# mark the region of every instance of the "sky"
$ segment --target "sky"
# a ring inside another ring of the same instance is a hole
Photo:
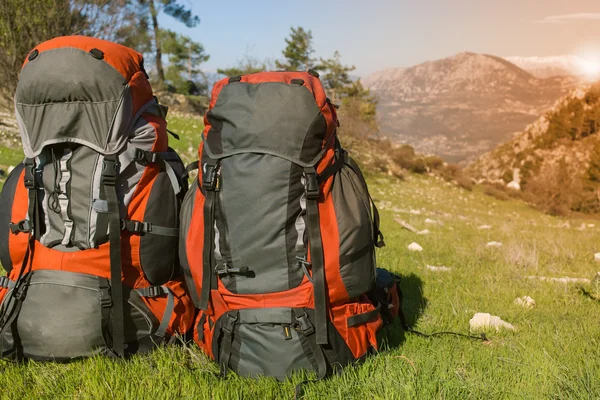
[[[231,0],[227,1],[183,0],[202,21],[197,27],[188,28],[165,15],[161,15],[159,21],[165,27],[187,35],[203,44],[211,59],[202,68],[208,71],[235,66],[246,53],[260,60],[280,58],[291,26],[300,26],[312,31],[316,57],[330,58],[336,49],[341,53],[343,63],[356,66],[354,74],[363,77],[382,69],[394,67],[408,67],[425,61],[442,58],[464,51],[493,54],[500,56],[541,56],[571,54],[600,59],[600,0],[356,0],[307,0],[297,1],[275,0]]]

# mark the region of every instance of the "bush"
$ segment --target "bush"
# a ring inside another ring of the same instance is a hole
[[[503,186],[498,184],[485,184],[484,189],[484,194],[488,195],[502,201],[507,201],[510,197]]]
[[[443,159],[437,156],[426,156],[424,160],[426,167],[430,169],[431,170],[437,170],[441,169],[444,165],[444,163]]]
[[[421,158],[417,158],[419,159],[415,159],[413,164],[410,170],[415,173],[422,174],[427,172],[427,169],[425,161]]]

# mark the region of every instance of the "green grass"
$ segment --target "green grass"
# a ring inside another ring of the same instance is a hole
[[[594,253],[600,251],[598,240],[600,222],[573,220],[570,228],[564,227],[567,220],[546,216],[518,201],[498,201],[478,191],[468,192],[434,178],[411,175],[403,183],[386,176],[368,175],[372,196],[380,206],[387,246],[377,253],[379,265],[402,275],[405,298],[404,310],[416,329],[426,332],[451,330],[468,334],[470,318],[477,312],[488,312],[514,324],[515,332],[488,332],[489,342],[485,343],[452,337],[424,338],[411,334],[403,335],[397,327],[392,336],[395,345],[369,358],[363,364],[346,369],[343,375],[305,386],[305,398],[382,399],[416,398],[421,399],[539,399],[600,399],[600,303],[582,293],[594,291],[591,284],[566,284],[527,279],[532,276],[592,278],[600,266],[594,262]],[[296,376],[283,384],[267,378],[256,380],[242,379],[232,374],[225,380],[218,378],[218,368],[194,347],[170,347],[145,356],[137,356],[126,362],[97,358],[62,365],[37,363],[18,365],[0,361],[0,383],[2,398],[156,398],[269,399],[292,398],[295,385],[306,377]],[[183,137],[177,149],[196,148],[201,124],[173,118],[168,126]],[[424,237],[400,228],[394,218],[400,218],[420,229],[428,229],[432,232]],[[525,295],[535,298],[536,307],[528,311],[513,304],[513,299]],[[406,248],[413,240],[423,246],[423,253],[411,253]],[[432,272],[425,265],[452,267],[451,272]],[[504,247],[497,249],[485,247],[489,241],[502,241]],[[579,231],[581,223],[599,225]],[[425,224],[427,217],[443,224]],[[493,226],[488,230],[477,229],[482,225]]]

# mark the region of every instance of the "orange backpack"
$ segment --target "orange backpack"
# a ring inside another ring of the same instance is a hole
[[[41,44],[30,53],[22,69],[15,98],[15,108],[26,159],[10,174],[0,197],[0,259],[9,276],[0,278],[0,348],[3,357],[43,360],[66,360],[98,354],[121,356],[149,350],[176,334],[185,332],[192,327],[194,309],[179,269],[177,249],[180,205],[187,188],[185,170],[177,154],[169,148],[164,110],[153,97],[141,54],[118,44],[86,37],[70,36],[57,38]]]
[[[232,369],[245,376],[273,376],[281,379],[297,370],[315,371],[321,377],[378,349],[377,333],[383,326],[383,316],[398,315],[399,300],[373,295],[376,278],[375,248],[383,245],[378,215],[359,167],[340,146],[336,136],[338,121],[335,108],[327,98],[317,73],[311,71],[258,73],[221,80],[214,87],[199,152],[199,177],[183,202],[180,241],[180,258],[195,305],[200,309],[194,334],[195,342],[220,365],[223,374]]]

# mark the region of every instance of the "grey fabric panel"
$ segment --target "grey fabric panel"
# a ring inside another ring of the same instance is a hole
[[[73,222],[73,234],[70,243],[62,243],[61,249],[74,246],[81,249],[91,248],[89,235],[92,182],[90,174],[98,163],[99,155],[90,148],[79,146],[72,150],[72,156],[69,162],[70,179],[66,187],[67,192],[65,193],[69,208],[68,212]],[[60,246],[65,234],[65,225],[63,211],[58,200],[61,191],[58,185],[62,177],[60,166],[51,161],[47,161],[43,169],[44,195],[43,206],[46,225],[46,232],[40,241],[47,247]],[[58,162],[62,153],[60,148],[64,145],[58,145],[47,149],[41,154],[48,160],[53,159],[50,155],[53,150],[55,154]]]
[[[99,161],[100,155],[91,149],[84,147],[78,147],[75,151],[71,166],[71,174],[72,176],[69,195],[70,199],[71,214],[75,222],[75,226],[73,244],[78,247],[85,249],[92,248],[90,237],[91,214],[93,173]]]
[[[34,359],[45,360],[51,359],[66,360],[100,354],[106,351],[101,329],[101,315],[100,293],[97,276],[60,271],[33,271],[30,284],[17,321],[17,331],[26,357]],[[136,293],[126,289],[125,324],[126,339],[132,349],[141,348],[140,343],[148,342],[148,338],[158,325],[158,321],[147,308]],[[10,332],[3,340],[11,342]]]
[[[20,221],[12,221],[12,212],[15,194],[20,177],[24,168],[24,164],[20,162],[9,175],[4,185],[0,194],[0,261],[7,274],[9,274],[13,267],[10,255],[9,242],[10,233],[9,224],[12,222],[16,223]]]
[[[278,308],[239,309],[238,323],[250,323],[248,324],[261,323],[290,324],[294,322],[293,314],[291,308],[283,307]]]
[[[304,187],[303,168],[296,164],[291,164],[289,181],[288,204],[286,222],[286,243],[288,258],[288,264],[289,288],[293,288],[300,285],[304,277],[304,273],[297,257],[306,257],[306,252],[307,236],[305,219],[306,217],[306,199]]]
[[[198,189],[197,180],[195,180],[192,185],[191,189],[186,194],[181,207],[180,220],[179,253],[179,260],[182,271],[184,275],[188,290],[196,308],[199,308],[200,299],[196,290],[196,286],[191,274],[187,253],[187,239],[193,210],[195,201],[196,193]]]
[[[292,329],[288,330],[293,338],[286,340],[283,326],[278,324],[240,324],[236,330],[232,346],[234,350],[231,359],[231,364],[238,374],[249,377],[270,376],[283,380],[294,372],[302,370],[313,371],[313,367],[305,352],[299,337],[300,333]]]
[[[224,159],[221,163],[222,185],[218,193],[221,212],[228,229],[227,239],[235,267],[247,267],[254,272],[255,277],[232,275],[231,280],[234,280],[236,293],[264,293],[275,292],[289,289],[288,255],[286,245],[286,225],[288,201],[298,203],[299,199],[288,199],[289,178],[290,162],[281,158],[263,154],[244,153]]]
[[[140,240],[140,260],[145,276],[153,285],[161,285],[169,281],[176,274],[178,237],[169,237],[151,234],[144,234]],[[161,227],[177,228],[179,221],[179,206],[169,178],[165,171],[161,171],[155,180],[147,202],[144,218],[144,222],[148,222]]]
[[[28,63],[21,72],[15,98],[16,108],[25,129],[21,131],[25,154],[31,158],[37,156],[45,144],[63,142],[73,142],[85,144],[99,151],[116,151],[115,137],[111,138],[111,125],[124,95],[127,83],[122,75],[103,60],[96,59],[86,52],[76,48],[61,48],[42,52],[36,59]],[[106,145],[112,141],[111,146]]]
[[[335,175],[332,191],[332,195],[337,219],[340,238],[340,256],[347,256],[358,252],[371,243],[373,239],[371,210],[368,195],[358,177],[350,168],[344,167]],[[374,282],[375,276],[374,249],[370,251],[359,259],[345,265],[339,266],[342,279],[350,298],[357,297],[371,289]]]
[[[207,152],[214,159],[244,152],[266,153],[276,155],[305,166],[314,165],[321,152],[321,143],[325,136],[326,130],[315,129],[315,120],[320,127],[323,117],[311,92],[305,86],[273,82],[253,84],[239,82],[226,85],[221,91],[215,105],[207,114],[207,119],[212,126],[206,142]]]
[[[60,178],[60,169],[47,154],[49,161],[43,165],[43,170],[42,177],[44,189],[43,204],[43,208],[45,224],[45,232],[40,241],[45,247],[52,247],[60,244],[64,236],[65,230],[57,198],[58,194],[56,187]]]

